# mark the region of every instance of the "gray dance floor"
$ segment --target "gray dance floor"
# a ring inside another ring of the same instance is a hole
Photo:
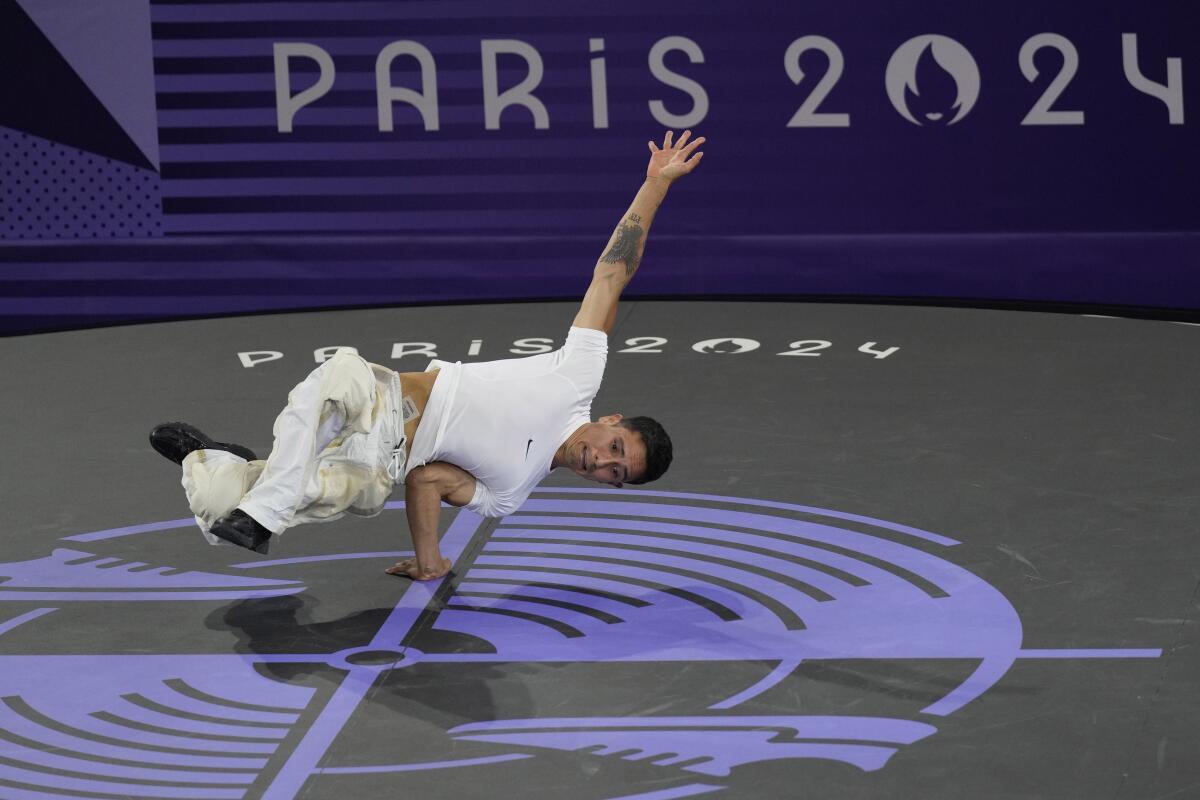
[[[456,565],[448,580],[420,585],[382,572],[411,549],[399,491],[380,517],[293,528],[274,542],[269,556],[205,544],[190,518],[177,467],[151,451],[146,434],[155,423],[183,419],[219,438],[269,452],[273,417],[324,347],[355,346],[369,361],[419,371],[430,357],[487,361],[562,343],[574,304],[485,305],[310,313],[181,322],[0,339],[5,450],[0,548],[0,798],[647,798],[1183,798],[1200,796],[1200,492],[1200,327],[1179,323],[989,310],[781,303],[631,302],[623,304],[595,413],[652,414],[673,433],[677,462],[658,484],[615,490],[554,474],[517,514],[498,522],[446,507],[441,544]]]

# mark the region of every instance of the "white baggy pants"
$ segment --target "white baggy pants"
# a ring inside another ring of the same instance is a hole
[[[274,446],[267,460],[249,462],[225,450],[196,450],[184,458],[182,483],[197,524],[211,545],[224,542],[210,533],[212,524],[238,507],[276,535],[300,523],[337,520],[344,512],[366,517],[380,513],[402,471],[406,454],[399,375],[390,369],[368,363],[352,351],[344,348],[317,368],[290,392],[287,405],[274,422]]]

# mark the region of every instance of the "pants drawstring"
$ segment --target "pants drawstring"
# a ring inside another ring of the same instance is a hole
[[[387,468],[387,474],[394,484],[400,482],[404,465],[406,458],[406,437],[402,434],[398,443],[392,451],[390,459]]]
[[[407,439],[404,430],[404,420],[401,411],[403,407],[403,397],[398,377],[393,374],[393,386],[396,405],[391,410],[393,429],[398,441],[392,450],[386,471],[393,484],[399,483],[402,478],[407,455],[406,450]]]

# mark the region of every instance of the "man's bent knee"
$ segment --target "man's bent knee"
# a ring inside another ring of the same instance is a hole
[[[322,365],[320,391],[322,399],[337,406],[344,416],[348,429],[360,433],[368,433],[372,426],[372,417],[376,399],[376,380],[373,372],[365,360],[348,349],[342,349]]]

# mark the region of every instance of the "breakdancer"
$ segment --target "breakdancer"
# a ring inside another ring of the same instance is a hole
[[[437,531],[442,501],[491,517],[510,515],[552,469],[565,468],[585,479],[614,485],[646,483],[662,476],[672,460],[672,443],[660,424],[649,417],[626,418],[616,413],[591,421],[590,405],[601,384],[607,353],[607,335],[614,323],[619,297],[640,266],[650,225],[671,184],[697,167],[704,153],[696,150],[705,140],[685,131],[676,142],[668,130],[660,147],[651,141],[646,178],[603,251],[562,349],[524,358],[465,364],[433,360],[425,372],[400,373],[366,361],[349,349],[339,350],[291,391],[287,406],[275,421],[273,451],[264,462],[242,445],[218,442],[183,422],[155,426],[149,438],[156,451],[183,467],[183,486],[198,525],[211,544],[226,542],[266,554],[272,536],[300,523],[334,520],[346,513],[369,517],[381,511],[395,484],[403,481],[414,555],[386,571],[426,581],[444,576],[452,565],[440,552]]]

